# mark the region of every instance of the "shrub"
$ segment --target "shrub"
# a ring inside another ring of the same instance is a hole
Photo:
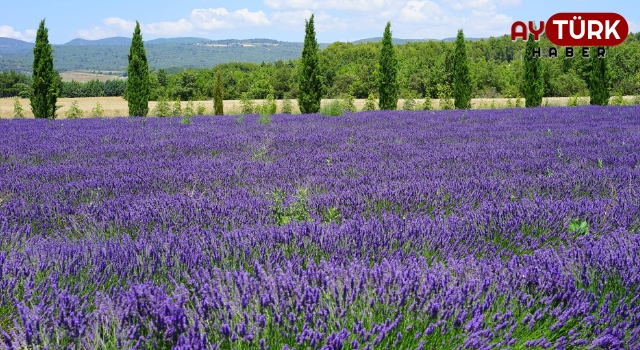
[[[269,114],[265,114],[261,113],[258,118],[257,121],[258,124],[261,124],[266,125],[271,124],[272,120],[272,116]]]
[[[425,96],[425,100],[423,102],[422,107],[421,105],[422,110],[433,110],[432,101],[429,95]]]
[[[195,115],[194,104],[192,100],[188,101],[184,110],[183,113],[185,117],[190,117]]]
[[[611,105],[622,106],[626,105],[626,101],[625,101],[621,91],[618,91],[611,101]]]
[[[452,96],[451,90],[449,86],[445,84],[437,84],[438,97],[440,101],[440,109],[444,110],[453,109],[454,107],[454,101],[453,101],[451,96]]]
[[[516,99],[515,103],[515,107],[517,108],[521,108],[523,106],[522,99],[522,98],[518,96]]]
[[[416,106],[415,100],[412,98],[407,98],[409,99],[405,99],[403,105],[403,110],[408,111],[415,110]]]
[[[510,97],[509,99],[508,97],[506,105],[507,108],[513,108],[513,104]]]
[[[293,112],[293,108],[291,99],[287,98],[283,100],[282,107],[282,113],[285,114],[292,114]]]
[[[153,108],[152,114],[159,117],[167,117],[171,115],[171,109],[168,100],[164,97],[163,97],[159,99],[157,104],[154,109]]]
[[[266,99],[261,105],[257,106],[256,111],[261,114],[265,114],[269,115],[274,114],[277,112],[277,105],[275,101],[274,96],[273,94],[268,94]]]
[[[340,99],[336,99],[329,103],[329,104],[322,107],[321,111],[320,111],[322,115],[329,116],[341,116],[343,112],[343,104]]]
[[[96,105],[96,107],[92,108],[91,113],[91,117],[103,117],[104,115],[104,110],[99,102],[97,102]]]
[[[370,92],[365,102],[365,104],[362,110],[365,111],[372,111],[377,109],[376,102],[374,95],[371,93]]]
[[[78,103],[77,101],[73,101],[71,106],[69,110],[66,113],[66,117],[69,119],[83,118],[83,111],[79,108]]]
[[[254,102],[255,101],[249,100],[248,95],[245,91],[244,93],[242,93],[240,102],[241,106],[241,113],[244,114],[251,114],[255,113],[255,109],[256,109]]]
[[[577,106],[578,104],[578,96],[577,94],[573,95],[575,96],[569,97],[567,104],[567,106]]]
[[[202,103],[198,103],[196,111],[197,115],[204,115],[206,112],[206,106]]]
[[[188,125],[192,124],[191,116],[183,115],[180,121],[181,124]]]
[[[353,95],[349,94],[343,94],[341,104],[343,112],[344,111],[353,112],[357,112],[357,109],[355,105],[355,98]]]
[[[24,118],[24,110],[18,98],[14,98],[14,118]]]
[[[179,98],[174,102],[171,112],[171,116],[180,116],[182,115],[181,102]]]

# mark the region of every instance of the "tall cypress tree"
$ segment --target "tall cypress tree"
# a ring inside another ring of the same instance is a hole
[[[390,22],[388,22],[385,29],[383,36],[381,52],[379,64],[379,96],[380,94],[379,106],[381,110],[397,110],[398,94],[397,69],[397,60],[395,56],[390,27]]]
[[[56,106],[58,91],[56,84],[56,75],[53,64],[53,50],[48,40],[48,30],[45,26],[44,18],[40,23],[36,38],[36,42],[33,50],[34,56],[32,82],[32,94],[30,98],[32,111],[36,118],[49,118],[54,119],[56,116]]]
[[[609,76],[607,66],[606,56],[601,58],[597,58],[597,48],[593,47],[592,46],[590,54],[591,65],[589,81],[590,99],[590,104],[595,105],[600,105],[604,106],[608,105],[610,95],[608,87],[609,83]]]
[[[223,85],[221,73],[218,69],[216,80],[214,87],[214,115],[222,115],[224,114],[223,109]]]
[[[148,63],[140,29],[140,24],[136,20],[136,24],[128,57],[128,72],[126,98],[128,102],[129,112],[129,116],[147,116],[149,110],[148,103],[150,95]]]
[[[312,14],[309,21],[305,21],[305,36],[302,54],[299,78],[299,86],[298,101],[301,113],[316,113],[320,110],[321,92],[321,76],[319,67],[318,50],[319,48],[315,37],[314,20],[314,15]]]
[[[534,39],[533,34],[529,34],[528,40],[526,46],[524,56],[524,87],[525,107],[537,107],[541,105],[544,91],[544,86],[541,62],[541,57],[536,58],[533,55],[534,50],[539,50],[539,44]]]
[[[455,43],[454,60],[454,64],[453,91],[455,108],[462,109],[467,109],[471,108],[472,84],[470,74],[470,66],[463,30],[459,30],[457,36]]]

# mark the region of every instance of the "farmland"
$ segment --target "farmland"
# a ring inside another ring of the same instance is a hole
[[[104,110],[104,116],[111,117],[128,115],[128,102],[121,97],[89,97],[87,98],[60,98],[57,103],[60,107],[57,118],[64,119],[66,118],[65,114],[69,109],[74,101],[78,101],[79,108],[83,111],[84,116],[90,116],[91,109],[92,110],[99,102]],[[507,107],[510,102],[514,107],[517,99],[497,98],[493,99],[483,98],[472,99],[472,108],[480,109],[503,108]],[[9,98],[0,99],[0,118],[12,118],[14,115],[14,100]],[[224,106],[225,114],[233,115],[240,114],[241,110],[240,100],[224,100]],[[549,97],[544,100],[551,106],[566,106],[568,102],[569,98],[563,97]],[[18,99],[23,109],[27,118],[33,118],[30,105],[29,99]],[[206,101],[194,101],[194,105],[204,104],[206,108],[206,114],[213,114],[213,105],[211,100]],[[624,96],[623,98],[626,104],[638,103],[638,98],[635,96]],[[365,103],[365,99],[354,99],[354,106],[361,111]],[[588,104],[588,97],[580,97],[577,102],[581,105]],[[432,100],[433,108],[440,109],[440,99]],[[299,109],[296,100],[292,100],[294,113],[299,113]],[[150,112],[156,107],[158,101],[149,101]],[[333,99],[322,99],[322,106],[330,104]],[[420,106],[423,103],[424,99],[415,99],[416,106]],[[278,111],[282,111],[282,100],[277,100]],[[404,99],[400,99],[398,103],[399,110],[404,104]],[[254,104],[261,104],[265,100],[254,100]],[[183,110],[186,106],[187,102],[182,101],[181,104]],[[614,97],[610,98],[613,102]]]
[[[265,123],[257,115],[192,118],[188,124],[172,118],[91,118],[71,120],[0,120],[0,314],[0,334],[4,347],[289,349],[293,348],[360,349],[602,348],[640,348],[640,106],[603,107],[581,106],[464,111],[372,111],[329,117],[317,115],[274,115]]]

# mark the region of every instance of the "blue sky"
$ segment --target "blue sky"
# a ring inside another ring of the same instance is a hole
[[[46,17],[50,41],[55,44],[62,44],[75,38],[96,39],[115,36],[131,37],[136,20],[141,22],[144,39],[193,36],[214,39],[232,39],[267,38],[288,41],[304,41],[304,19],[315,13],[316,36],[319,42],[349,41],[382,35],[386,22],[390,20],[393,36],[397,38],[430,38],[439,39],[455,36],[459,28],[463,29],[466,37],[482,37],[497,36],[509,33],[511,23],[517,20],[545,20],[557,12],[617,12],[627,19],[633,32],[640,31],[640,7],[636,0],[389,0],[284,0],[228,1],[191,0],[173,1],[159,0],[59,1],[28,0],[28,4],[6,0],[0,9],[0,36],[33,41],[39,21]]]

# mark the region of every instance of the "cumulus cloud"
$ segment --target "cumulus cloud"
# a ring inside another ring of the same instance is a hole
[[[212,31],[220,29],[228,29],[235,28],[238,26],[269,26],[271,23],[267,16],[263,11],[251,12],[246,8],[230,12],[224,8],[210,8],[208,9],[194,9],[191,13],[191,21],[196,28],[205,31]]]
[[[37,31],[29,29],[22,33],[20,31],[16,31],[13,27],[5,25],[1,25],[0,28],[0,37],[4,37],[16,39],[31,42],[35,41]]]
[[[156,36],[177,36],[189,34],[215,31],[222,29],[229,29],[245,27],[252,27],[267,26],[272,23],[263,11],[252,12],[246,8],[234,11],[229,11],[224,8],[210,8],[208,9],[194,9],[191,13],[189,19],[183,18],[177,21],[172,21],[145,23],[141,23],[141,28],[143,35]],[[121,35],[131,35],[135,28],[136,22],[131,20],[124,19],[117,17],[110,17],[102,20],[102,25],[87,29],[78,30],[76,33],[79,37],[92,40]]]
[[[275,9],[311,9],[316,10],[318,9],[333,10],[368,11],[378,10],[398,1],[390,0],[326,0],[322,1],[310,0],[265,0],[264,3],[269,7]]]

